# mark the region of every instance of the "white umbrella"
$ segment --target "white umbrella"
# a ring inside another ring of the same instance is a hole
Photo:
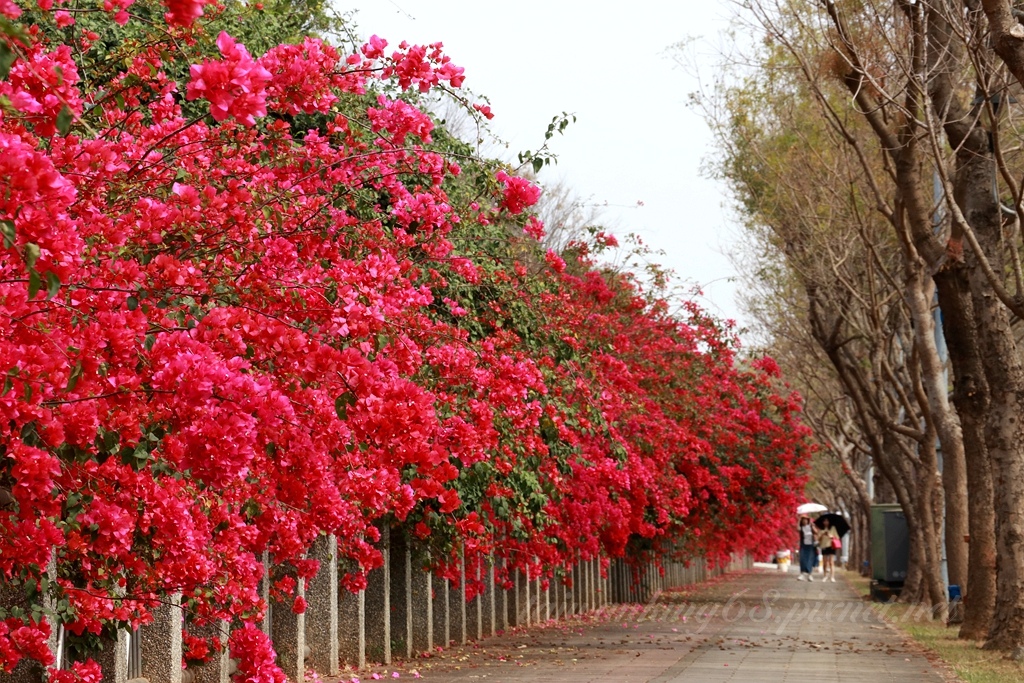
[[[829,511],[826,506],[816,503],[809,503],[811,502],[800,505],[797,509],[797,515],[805,515]]]

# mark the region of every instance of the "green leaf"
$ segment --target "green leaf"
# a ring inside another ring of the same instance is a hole
[[[355,405],[357,399],[353,392],[350,391],[343,394],[337,398],[335,404],[336,412],[340,420],[347,420],[347,407]]]
[[[4,241],[4,247],[9,248],[13,246],[15,242],[16,235],[14,222],[11,220],[2,220],[0,223],[0,234],[2,234]]]
[[[104,432],[100,440],[101,450],[107,453],[113,453],[118,450],[118,445],[120,438],[119,433],[115,431]]]
[[[69,107],[65,105],[57,116],[56,123],[57,130],[62,136],[66,136],[70,130],[71,125],[73,121],[73,114]]]
[[[25,258],[26,264],[29,269],[33,269],[40,256],[40,249],[38,245],[34,243],[27,243],[25,246]]]
[[[19,24],[13,22],[4,16],[0,16],[0,34],[5,35],[12,38],[16,38],[27,44],[30,44],[30,38],[26,30]]]
[[[71,124],[75,121],[75,116],[67,104],[64,105],[57,117],[57,131],[62,135],[67,135],[71,128]]]
[[[59,290],[61,283],[57,275],[53,271],[49,271],[45,274],[47,285],[47,300],[55,296]]]
[[[32,269],[29,273],[28,292],[28,299],[33,300],[41,288],[42,282],[37,270]]]
[[[126,304],[129,311],[133,311],[137,309],[139,304],[138,298],[134,296],[129,296],[127,299]]]
[[[14,52],[5,41],[0,41],[0,80],[5,80],[9,73],[11,67],[16,58],[16,56]]]
[[[70,374],[66,390],[69,391],[73,391],[83,373],[83,369],[80,362],[75,365]]]

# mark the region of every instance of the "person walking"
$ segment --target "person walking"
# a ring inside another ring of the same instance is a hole
[[[818,545],[820,546],[822,555],[824,581],[828,581],[835,582],[834,573],[834,560],[838,549],[841,549],[841,540],[836,530],[831,525],[827,518],[823,520],[819,519],[823,526],[817,536]]]
[[[805,574],[807,581],[813,581],[813,575],[814,563],[817,553],[815,545],[815,531],[813,526],[809,517],[803,515],[799,521],[799,551],[800,573],[797,579],[801,581],[805,580]]]

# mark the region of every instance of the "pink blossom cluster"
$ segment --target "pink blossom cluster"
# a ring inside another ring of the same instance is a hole
[[[232,632],[229,641],[229,650],[232,658],[239,662],[238,671],[235,676],[236,683],[285,683],[287,678],[275,663],[275,654],[269,637],[253,625],[248,623]]]
[[[165,15],[165,19],[168,24],[172,26],[191,26],[194,21],[203,15],[203,9],[204,5],[209,4],[208,0],[162,0],[168,10]]]
[[[190,67],[191,79],[187,88],[186,100],[202,98],[210,102],[212,115],[215,121],[222,122],[230,116],[248,126],[255,126],[255,120],[266,115],[266,87],[272,78],[271,73],[259,63],[252,59],[245,47],[237,42],[225,32],[221,32],[217,39],[217,45],[224,59],[219,61],[208,61]]]
[[[65,109],[72,116],[81,115],[83,103],[76,85],[78,81],[78,68],[72,57],[71,46],[61,45],[49,52],[43,44],[37,43],[30,48],[26,59],[15,60],[6,79],[0,82],[0,95],[6,98],[14,109],[24,115],[22,121],[32,125],[35,133],[42,137],[52,136],[56,131],[57,119]]]
[[[300,45],[284,44],[271,49],[258,62],[270,75],[266,96],[268,104],[272,109],[289,114],[321,112],[326,113],[338,99],[334,92],[339,80],[333,73],[338,69],[340,57],[336,49],[317,38],[306,38]]]
[[[388,98],[382,95],[378,99],[379,108],[370,107],[367,111],[372,128],[376,132],[387,131],[390,135],[390,142],[398,147],[404,145],[408,135],[415,135],[423,144],[428,144],[432,141],[430,136],[433,129],[433,123],[429,115],[417,108],[402,100],[396,100]]]
[[[520,177],[510,176],[503,171],[498,171],[495,178],[504,185],[504,196],[502,204],[503,208],[512,214],[519,214],[529,207],[534,205],[540,199],[541,191],[539,187]]]
[[[464,69],[455,65],[443,51],[443,44],[439,42],[425,46],[409,44],[403,41],[387,62],[383,72],[385,78],[394,77],[403,90],[416,86],[420,92],[426,92],[446,81],[452,88],[460,88],[464,80]],[[370,54],[376,54],[377,50],[371,47]]]

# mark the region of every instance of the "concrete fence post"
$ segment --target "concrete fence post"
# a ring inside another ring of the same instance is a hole
[[[537,624],[541,623],[541,608],[542,604],[541,593],[541,577],[540,572],[535,572],[535,574],[531,591],[532,595],[532,602],[531,604],[535,606],[533,613],[533,623]]]
[[[466,582],[467,578],[465,548],[464,543],[460,547],[460,589],[458,598],[459,606],[459,629],[460,633],[459,640],[460,644],[465,645],[468,641],[467,608],[467,589]]]
[[[590,604],[590,608],[592,612],[598,608],[598,596],[599,592],[598,583],[598,573],[596,569],[596,558],[592,558],[588,561],[588,565]]]
[[[337,636],[339,668],[342,664],[352,668],[365,668],[366,658],[365,590],[351,591],[339,586],[337,592],[338,632]],[[340,580],[341,575],[358,570],[357,566],[350,564],[343,567],[339,565],[337,572]]]
[[[466,591],[466,626],[467,638],[478,640],[482,638],[482,622],[483,612],[482,607],[483,595],[478,591],[481,577],[481,568],[478,561],[479,557],[470,557],[466,562],[466,576],[467,582]],[[471,580],[474,584],[472,590],[477,592],[469,599],[470,588],[468,584]],[[474,560],[474,567],[469,566],[469,560]]]
[[[527,564],[525,571],[525,623],[527,627],[531,626],[532,612],[531,587],[531,570],[529,565]]]
[[[567,597],[566,574],[563,567],[562,574],[558,577],[556,594],[557,598],[556,603],[556,611],[558,619],[566,619],[568,616],[568,602]]]
[[[588,561],[581,558],[577,564],[580,580],[580,613],[585,615],[590,609],[590,579],[588,569]]]
[[[292,609],[294,601],[300,597],[305,599],[305,579],[295,576],[294,570],[289,568],[277,568],[274,573],[278,579],[291,574],[296,584],[293,594],[283,596],[283,600],[273,600],[271,629],[274,648],[277,654],[277,663],[287,676],[297,681],[303,681],[305,673],[306,648],[305,635],[305,614],[295,614]]]
[[[482,640],[484,633],[484,604],[486,596],[486,585],[481,557],[477,558],[475,573],[477,586],[477,592],[474,598],[475,604],[475,631],[477,640]]]
[[[503,632],[509,630],[509,590],[503,581],[501,592],[501,627]],[[508,563],[506,558],[501,558],[502,569],[502,573],[505,577],[505,582],[509,581],[508,572]]]
[[[127,663],[129,642],[127,630],[119,629],[115,638],[105,638],[100,639],[103,645],[102,650],[91,652],[89,656],[101,667],[103,683],[125,683],[128,679],[128,667]]]
[[[452,631],[451,626],[452,622],[451,607],[451,599],[450,580],[445,579],[443,586],[444,594],[444,610],[445,614],[444,625],[445,649],[449,647],[452,641],[451,635]]]
[[[183,683],[229,683],[229,655],[226,647],[230,629],[230,623],[222,620],[201,625],[191,624],[188,615],[185,615],[186,630],[191,635],[207,639],[217,639],[222,647],[219,657],[215,655],[210,660],[200,665],[192,665],[181,674]],[[147,669],[147,637],[143,631],[141,644],[143,648],[141,655],[142,663],[142,676],[148,678],[151,683],[155,683],[154,679],[144,673]],[[166,649],[166,641],[156,646],[162,649]],[[180,654],[177,663],[179,670],[181,665]],[[177,625],[181,630],[181,621]]]
[[[380,550],[383,557],[382,566],[369,572],[363,601],[365,633],[365,656],[369,661],[382,663],[387,665],[391,664],[391,625],[390,614],[391,610],[390,597],[390,530],[385,524],[381,529]]]
[[[153,621],[139,630],[141,652],[142,676],[148,679],[150,683],[182,683],[182,654],[183,656],[181,593],[173,593],[165,602],[152,610]]]
[[[262,554],[263,577],[261,581],[260,589],[261,597],[267,608],[261,625],[261,629],[264,633],[272,638],[272,603],[270,599],[271,569],[269,551],[264,550]]]
[[[309,626],[306,630],[306,642],[310,651],[308,663],[310,668],[320,673],[336,677],[340,672],[339,605],[339,583],[337,538],[333,534],[319,537],[314,543],[309,556],[319,561],[320,566],[318,573],[310,579],[306,591],[307,610],[306,619]]]
[[[449,623],[451,627],[451,642],[465,644],[466,624],[466,604],[464,591],[466,584],[464,575],[464,571],[460,568],[459,576],[462,581],[461,585],[457,587],[450,586],[446,596],[449,598]]]
[[[433,600],[432,614],[433,618],[433,647],[440,646],[447,649],[449,645],[448,608],[448,581],[445,577],[435,576],[431,578],[431,592]]]
[[[514,605],[513,609],[509,612],[513,626],[520,626],[522,623],[522,619],[520,595],[520,572],[516,570],[510,575],[513,586],[513,601]]]
[[[490,554],[490,560],[487,564],[487,604],[488,608],[487,615],[487,634],[493,637],[498,633],[498,612],[496,611],[495,592],[497,588],[495,585],[495,554],[493,550]]]
[[[410,594],[407,584],[410,578],[409,568],[408,543],[406,535],[398,529],[391,529],[389,548],[389,610],[385,615],[390,624],[390,643],[392,660],[396,656],[408,659],[411,655],[411,646],[408,623]]]
[[[413,594],[412,585],[413,581],[412,558],[412,553],[411,548],[407,541],[405,548],[404,559],[405,568],[404,575],[405,615],[405,633],[406,651],[405,656],[407,660],[412,658],[414,646],[413,639]]]
[[[429,565],[429,556],[414,553],[410,551],[408,556],[410,560],[410,579],[407,622],[412,653],[427,652],[433,649],[433,625],[432,580]]]

